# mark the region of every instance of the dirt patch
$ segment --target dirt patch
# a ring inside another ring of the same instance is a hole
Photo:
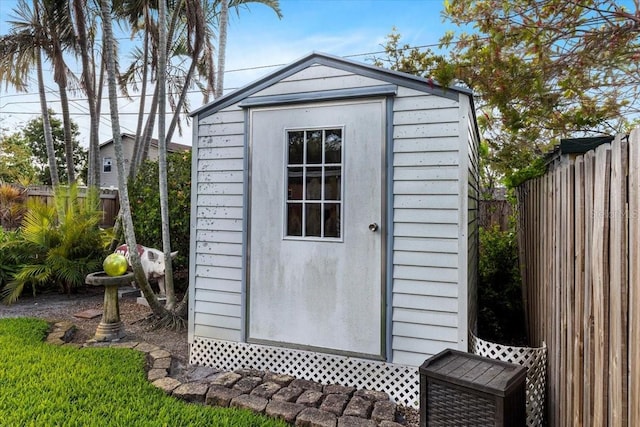
[[[83,343],[92,338],[101,319],[101,315],[92,319],[79,318],[73,315],[88,310],[98,310],[102,312],[104,292],[101,287],[84,287],[78,289],[73,295],[66,295],[55,293],[40,294],[35,297],[27,295],[23,296],[15,303],[11,305],[0,305],[0,317],[37,317],[51,322],[62,321],[71,321],[77,329],[72,342]],[[122,295],[119,301],[119,308],[121,319],[124,325],[126,336],[120,341],[145,341],[159,346],[166,349],[179,361],[186,365],[188,359],[187,330],[177,331],[165,329],[151,329],[148,318],[152,313],[148,307],[137,303],[137,298],[135,294]]]

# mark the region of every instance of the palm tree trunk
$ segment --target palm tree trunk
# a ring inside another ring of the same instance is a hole
[[[144,119],[148,81],[149,39],[149,12],[147,7],[145,7],[145,28],[143,46],[143,61],[142,77],[140,101],[137,124],[132,159],[130,163],[129,178],[131,179],[135,177],[139,165],[135,162],[140,156],[142,141],[142,131]]]
[[[39,47],[36,50],[36,68],[38,80],[38,89],[43,121],[43,128],[51,179],[52,186],[56,187],[59,186],[59,179],[52,133],[44,86],[41,55]],[[36,1],[34,0],[34,7],[36,7]]]
[[[112,2],[107,0],[101,0],[101,11],[103,27],[103,33],[104,53],[106,57],[106,64],[113,139],[118,171],[118,181],[120,202],[126,243],[131,248],[137,247],[130,206],[124,166],[124,160],[118,112],[114,44],[113,33],[111,23],[112,18],[110,13]],[[129,253],[135,279],[147,300],[152,311],[158,315],[165,315],[169,313],[158,300],[150,286],[144,273],[137,251],[132,249]]]
[[[218,65],[216,83],[214,94],[214,99],[223,95],[225,65],[226,49],[227,39],[228,21],[229,7],[228,0],[221,0],[221,8],[219,24],[219,44],[217,56],[218,60]]]
[[[68,183],[72,185],[75,181],[75,166],[73,156],[73,144],[71,131],[71,127],[68,96],[67,95],[66,85],[62,83],[59,83],[59,90],[63,120],[64,139],[65,149],[65,156],[67,173]]]
[[[173,280],[170,234],[169,212],[168,205],[167,164],[167,146],[165,134],[166,120],[166,85],[167,53],[166,10],[166,3],[159,0],[158,5],[159,46],[158,69],[157,85],[159,89],[158,96],[158,148],[159,156],[158,160],[159,174],[159,191],[161,210],[161,216],[163,248],[165,261],[165,272],[166,308],[169,310],[173,309],[176,303]]]
[[[82,66],[82,73],[85,91],[88,100],[90,120],[89,157],[89,165],[88,182],[89,186],[100,187],[99,142],[99,117],[96,110],[95,82],[88,50],[88,44],[86,24],[85,8],[87,7],[86,0],[75,0],[73,3],[73,9],[75,17],[77,38],[80,51]]]

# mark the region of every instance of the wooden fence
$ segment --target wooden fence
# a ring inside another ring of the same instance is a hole
[[[100,203],[103,214],[101,225],[103,227],[111,227],[115,224],[115,219],[119,211],[119,200],[118,189],[101,189],[100,196]],[[53,203],[53,188],[50,186],[29,186],[26,190],[26,199],[39,198],[48,203]],[[82,195],[82,188],[79,194]]]
[[[561,156],[543,177],[525,183],[518,189],[521,263],[529,339],[532,346],[539,346],[543,341],[548,345],[547,390],[547,415],[550,426],[640,426],[640,129],[636,129],[627,137],[618,137],[612,142],[577,157]]]
[[[501,231],[506,231],[510,229],[510,218],[512,214],[512,210],[511,203],[507,200],[502,199],[498,200],[479,200],[479,226],[485,228],[490,228],[497,225]]]

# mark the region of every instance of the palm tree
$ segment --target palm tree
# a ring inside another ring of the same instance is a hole
[[[238,11],[239,7],[251,3],[260,3],[270,7],[277,14],[279,18],[283,17],[280,9],[278,0],[218,0],[220,7],[219,22],[219,27],[217,63],[217,75],[215,81],[215,89],[213,93],[215,99],[223,95],[224,75],[226,64],[226,50],[228,26],[229,7],[233,7]]]
[[[158,145],[159,157],[158,161],[159,173],[159,191],[162,222],[162,232],[163,248],[165,260],[165,276],[166,308],[170,310],[174,308],[176,300],[174,288],[170,236],[168,199],[167,172],[167,146],[165,136],[166,118],[165,114],[166,108],[166,89],[165,84],[166,78],[167,58],[167,52],[166,3],[161,0],[158,5],[159,48],[157,82],[158,92]]]
[[[51,128],[44,85],[41,54],[42,44],[46,43],[40,31],[40,14],[38,0],[33,0],[33,9],[23,0],[19,0],[14,12],[18,19],[9,22],[11,29],[10,34],[0,37],[0,81],[4,81],[7,86],[11,85],[20,91],[27,91],[27,80],[31,69],[35,65],[37,77],[40,103],[41,108],[47,153],[52,185],[58,187],[59,181]]]
[[[75,172],[73,156],[73,147],[68,96],[67,91],[69,79],[74,77],[67,67],[63,54],[64,47],[75,47],[75,42],[69,9],[69,3],[65,0],[41,0],[41,7],[43,12],[41,16],[42,23],[41,28],[43,38],[49,42],[44,44],[43,49],[52,63],[54,71],[53,77],[58,86],[62,112],[67,170],[67,175],[69,183],[75,182]]]
[[[105,58],[113,141],[116,157],[116,163],[118,171],[118,183],[122,222],[127,245],[132,248],[138,247],[137,245],[131,212],[124,166],[124,160],[118,111],[115,57],[115,44],[112,27],[112,2],[108,0],[100,0],[100,8],[103,30],[103,54]],[[159,302],[149,284],[142,268],[140,259],[136,250],[129,251],[131,264],[133,269],[135,280],[149,304],[153,312],[161,315],[167,312],[166,308]]]
[[[91,186],[100,187],[100,182],[99,135],[99,127],[98,100],[95,88],[95,65],[89,53],[89,36],[86,25],[87,19],[87,13],[84,11],[88,9],[87,0],[74,0],[72,3],[75,22],[75,29],[82,65],[82,77],[81,84],[87,96],[90,119],[89,165],[88,184]],[[95,33],[92,28],[91,34]]]

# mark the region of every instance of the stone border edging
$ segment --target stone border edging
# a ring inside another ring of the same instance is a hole
[[[130,348],[145,353],[147,378],[152,384],[166,393],[187,402],[222,407],[235,407],[245,409],[274,418],[279,418],[290,424],[300,427],[402,427],[402,424],[395,422],[397,406],[386,393],[372,390],[357,390],[353,387],[338,385],[325,385],[307,380],[297,379],[289,375],[278,374],[251,369],[242,369],[231,372],[218,372],[201,380],[183,382],[170,376],[172,364],[172,354],[158,346],[145,342],[123,341],[124,342],[75,344],[69,343],[75,330],[73,323],[67,321],[55,323],[45,342],[55,345],[70,345],[78,348],[95,347]]]

